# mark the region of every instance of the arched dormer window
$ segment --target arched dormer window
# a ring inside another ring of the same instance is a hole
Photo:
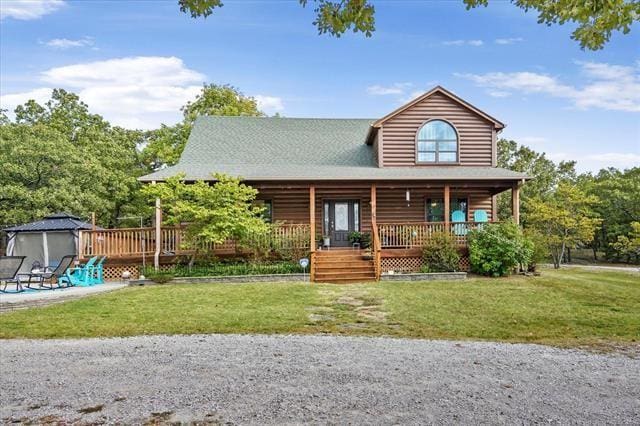
[[[416,157],[417,163],[458,163],[458,135],[454,127],[449,122],[442,120],[436,119],[426,122],[419,130],[417,136],[417,148]]]

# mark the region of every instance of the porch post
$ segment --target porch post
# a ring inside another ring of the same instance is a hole
[[[513,219],[516,224],[520,224],[520,200],[519,187],[518,183],[515,183],[512,188],[512,215]]]
[[[91,231],[92,229],[91,236],[91,253],[92,255],[96,255],[98,253],[96,245],[96,234],[95,232],[97,228],[96,225],[96,216],[95,212],[92,212],[91,217],[92,224]],[[80,260],[78,257],[78,261]]]
[[[445,184],[444,189],[444,210],[445,228],[448,232],[449,229],[450,215],[450,186],[447,184]]]
[[[157,272],[160,266],[159,261],[160,254],[161,250],[161,226],[162,218],[161,203],[160,198],[156,198],[155,205],[155,243],[154,264],[154,268]]]
[[[371,187],[371,192],[370,196],[371,200],[371,218],[372,228],[377,225],[377,197],[376,184],[372,184]]]
[[[371,235],[373,236],[372,241],[373,245],[374,263],[375,277],[377,282],[380,278],[381,268],[381,245],[378,233],[377,222],[377,188],[375,183],[372,183],[371,186],[370,198],[371,216]]]
[[[310,281],[313,282],[315,278],[315,247],[316,243],[315,234],[316,221],[315,214],[315,185],[310,185],[309,190],[309,209],[310,231]]]

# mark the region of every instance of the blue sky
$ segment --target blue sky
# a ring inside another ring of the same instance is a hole
[[[43,102],[54,86],[76,91],[94,112],[124,127],[154,128],[162,122],[172,124],[180,119],[179,107],[194,96],[203,82],[228,83],[257,98],[264,111],[295,117],[380,117],[438,83],[508,124],[502,135],[548,153],[552,159],[576,159],[580,170],[595,170],[607,166],[626,167],[640,165],[640,29],[637,24],[629,35],[615,35],[603,51],[582,51],[570,37],[571,25],[547,27],[536,23],[536,14],[526,13],[506,2],[492,1],[489,7],[467,11],[461,1],[438,2],[400,1],[375,2],[377,30],[371,38],[350,34],[338,39],[317,35],[312,8],[303,9],[296,1],[228,1],[208,19],[194,20],[178,11],[177,1],[85,1],[39,0],[25,2],[2,0],[0,31],[0,89],[2,108],[11,108],[31,97]]]

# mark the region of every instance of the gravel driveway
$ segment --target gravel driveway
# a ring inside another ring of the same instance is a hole
[[[260,424],[325,423],[339,424],[496,423],[547,423],[640,424],[640,360],[621,356],[605,356],[533,345],[313,336],[260,336],[210,335],[206,336],[163,336],[105,339],[31,341],[0,341],[0,418],[4,422],[22,419],[36,422],[57,421],[141,423],[147,421],[199,421],[207,423]]]

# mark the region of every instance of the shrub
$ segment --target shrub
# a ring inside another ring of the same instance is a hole
[[[224,276],[241,275],[259,275],[282,274],[294,274],[304,272],[297,262],[278,261],[266,262],[249,262],[235,259],[233,260],[224,260],[206,265],[202,264],[193,266],[183,265],[175,265],[167,272],[176,277]],[[151,269],[146,271],[150,280],[154,271]]]
[[[532,243],[532,252],[530,260],[528,264],[528,272],[535,272],[538,264],[549,261],[550,255],[549,245],[545,237],[541,233],[534,229],[529,228],[524,230],[524,235]]]
[[[506,222],[497,224],[485,224],[482,228],[469,233],[469,254],[472,271],[483,275],[496,276],[506,276],[518,266],[523,267],[530,263],[533,253],[533,243],[524,236],[519,226],[512,222]]]
[[[165,284],[171,281],[175,276],[172,272],[151,270],[147,273],[146,277],[152,281],[158,284]]]
[[[459,270],[459,266],[460,256],[453,238],[449,233],[440,232],[432,235],[423,246],[423,266],[421,269],[422,272],[454,272]]]

